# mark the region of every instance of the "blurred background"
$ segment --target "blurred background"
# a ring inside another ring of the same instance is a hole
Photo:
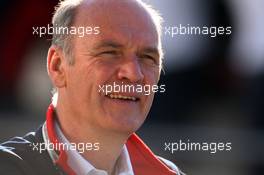
[[[173,161],[187,174],[202,175],[234,175],[261,174],[264,170],[264,121],[263,117],[264,79],[264,0],[168,0],[145,0],[160,11],[165,21],[163,26],[176,26],[180,24],[194,26],[232,26],[232,35],[221,35],[213,38],[208,35],[180,35],[172,37],[163,34],[163,39],[165,54],[165,72],[161,77],[160,84],[166,84],[166,93],[161,94],[157,93],[152,109],[147,120],[138,133],[143,139],[156,153]],[[0,7],[1,30],[0,75],[0,143],[13,136],[18,135],[22,136],[27,132],[37,128],[45,119],[45,113],[50,101],[52,87],[46,72],[46,58],[51,36],[39,37],[32,34],[32,27],[46,26],[51,23],[51,19],[54,7],[58,1],[50,0],[26,0],[22,1],[16,0],[0,0]],[[211,155],[209,151],[177,151],[172,154],[165,150],[164,142],[180,142],[178,140],[194,142],[232,142],[232,151],[221,151]]]

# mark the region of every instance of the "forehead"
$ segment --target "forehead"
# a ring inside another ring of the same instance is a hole
[[[96,0],[92,1],[87,1],[82,4],[78,9],[76,15],[75,21],[75,25],[80,26],[100,26],[100,34],[95,38],[106,39],[113,39],[131,45],[134,43],[141,44],[145,44],[158,45],[158,33],[155,25],[151,17],[141,5],[137,2],[133,0]]]

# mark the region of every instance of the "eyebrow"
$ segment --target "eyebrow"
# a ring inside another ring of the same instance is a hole
[[[119,49],[124,47],[125,46],[121,44],[116,42],[117,41],[109,40],[103,40],[96,44],[95,45],[94,49],[97,50],[103,48],[111,47],[112,48]],[[144,48],[140,48],[139,51],[142,52],[150,54],[154,54],[158,56],[159,58],[160,54],[159,50],[155,47],[142,47]]]
[[[147,47],[140,49],[141,51],[149,54],[154,54],[158,56],[160,56],[159,50],[157,48],[153,47]]]
[[[123,45],[116,42],[112,40],[104,40],[95,45],[94,49],[97,49],[95,50],[108,47],[114,48],[118,48],[116,49],[124,47],[123,46]]]

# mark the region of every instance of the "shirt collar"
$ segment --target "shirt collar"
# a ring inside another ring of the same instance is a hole
[[[65,150],[68,157],[68,165],[79,175],[90,175],[94,174],[99,175],[107,175],[107,171],[97,169],[91,164],[76,150]],[[115,175],[134,175],[127,147],[124,145],[120,156],[117,161],[115,169]],[[64,135],[61,130],[56,120],[54,121],[55,125],[55,130],[57,134],[58,139],[61,143],[70,144],[70,143]]]

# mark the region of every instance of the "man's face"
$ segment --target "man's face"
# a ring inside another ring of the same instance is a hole
[[[155,27],[147,13],[132,1],[101,1],[94,4],[89,4],[88,10],[86,5],[82,5],[77,14],[75,21],[75,26],[99,26],[100,34],[96,35],[87,35],[82,38],[75,36],[72,40],[73,48],[73,52],[75,63],[66,67],[66,84],[65,93],[67,100],[75,114],[74,120],[79,120],[83,125],[82,127],[88,126],[96,128],[103,128],[109,130],[127,132],[131,133],[138,129],[144,121],[149,111],[154,97],[153,92],[149,95],[144,95],[144,93],[130,92],[111,93],[117,97],[120,95],[128,97],[135,97],[137,101],[126,99],[119,99],[111,98],[110,94],[106,95],[101,91],[99,94],[99,86],[117,84],[122,85],[153,85],[157,84],[160,73],[160,59],[158,47],[158,36]]]

